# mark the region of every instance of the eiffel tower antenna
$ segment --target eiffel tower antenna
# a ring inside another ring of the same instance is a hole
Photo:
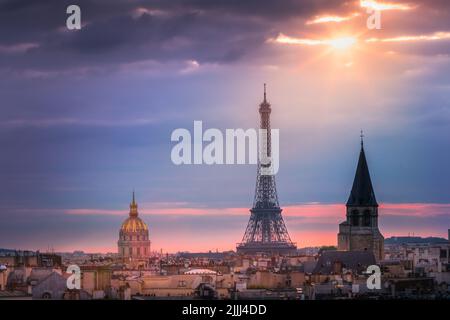
[[[279,205],[274,175],[261,174],[262,168],[266,165],[260,164],[260,157],[258,157],[257,174],[255,193],[252,210],[250,208],[250,219],[241,243],[237,244],[237,252],[241,254],[258,254],[262,253],[272,255],[276,254],[281,255],[288,255],[296,252],[296,245],[291,240],[281,214],[282,210]],[[259,105],[260,121],[260,129],[265,129],[267,136],[265,148],[266,153],[270,158],[271,152],[271,136],[270,121],[271,105],[267,102],[266,89],[266,84],[264,84],[264,101]]]

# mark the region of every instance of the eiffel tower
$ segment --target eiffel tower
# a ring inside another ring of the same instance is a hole
[[[259,150],[255,196],[252,209],[250,209],[251,216],[241,243],[237,244],[237,252],[240,254],[251,254],[288,255],[296,252],[296,244],[291,241],[288,232],[281,214],[282,210],[279,205],[275,180],[275,175],[266,173],[262,174],[262,170],[271,166],[270,162],[266,164],[261,163],[261,150]],[[264,83],[264,100],[260,105],[259,109],[260,117],[260,129],[267,129],[262,133],[268,135],[264,138],[265,142],[262,148],[266,148],[266,153],[269,158],[271,155],[271,136],[270,121],[271,105],[267,102],[266,95],[266,86]]]

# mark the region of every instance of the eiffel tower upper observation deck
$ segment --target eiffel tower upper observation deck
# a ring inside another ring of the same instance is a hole
[[[259,150],[255,196],[252,209],[250,209],[251,215],[242,242],[237,245],[237,252],[241,254],[252,254],[287,255],[296,253],[296,245],[291,240],[281,214],[282,210],[279,205],[274,174],[262,174],[262,170],[270,165],[261,163],[261,150]],[[259,144],[264,148],[269,159],[271,155],[271,136],[270,121],[271,105],[267,102],[266,95],[266,86],[264,83],[264,99],[259,108],[260,118],[260,129],[266,129],[265,143]]]

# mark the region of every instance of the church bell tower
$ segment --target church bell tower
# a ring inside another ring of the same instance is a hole
[[[346,220],[339,225],[338,242],[338,250],[351,251],[372,251],[377,261],[382,260],[384,255],[384,237],[380,232],[378,226],[378,206],[372,184],[368,167],[364,149],[363,136],[361,132],[361,147],[359,159],[353,184],[346,206]]]

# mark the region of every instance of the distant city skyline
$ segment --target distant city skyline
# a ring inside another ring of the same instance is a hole
[[[131,192],[135,189],[141,217],[148,225],[153,250],[178,251],[231,250],[242,240],[254,194],[256,165],[225,166],[175,166],[171,160],[171,132],[177,128],[190,128],[195,120],[201,120],[207,128],[259,128],[258,106],[261,101],[263,83],[268,83],[268,97],[273,109],[272,128],[280,130],[280,167],[276,178],[280,204],[290,236],[299,247],[336,244],[337,225],[345,218],[345,203],[349,195],[358,157],[360,129],[364,130],[366,153],[378,202],[380,228],[385,237],[396,235],[447,236],[450,216],[450,3],[440,0],[412,0],[402,9],[382,10],[382,30],[368,30],[366,26],[367,12],[355,2],[304,0],[295,2],[265,1],[215,1],[207,5],[200,1],[108,1],[108,6],[89,0],[78,2],[84,19],[80,31],[67,31],[65,27],[67,1],[41,3],[0,1],[0,86],[2,93],[0,114],[0,247],[45,250],[49,245],[58,251],[116,251],[118,229],[127,215]]]

